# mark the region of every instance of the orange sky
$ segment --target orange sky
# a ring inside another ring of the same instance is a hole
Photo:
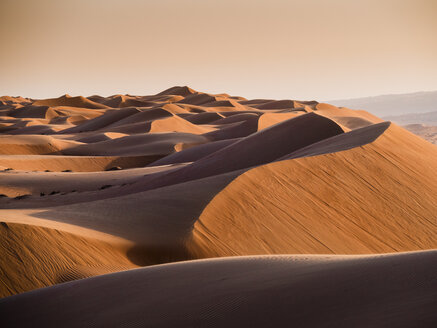
[[[0,38],[2,47],[0,53],[0,95],[20,95],[30,97],[52,97],[67,93],[74,95],[100,94],[105,96],[116,93],[152,94],[174,85],[188,85],[195,89],[214,93],[225,92],[250,98],[258,97],[326,100],[392,93],[437,90],[437,0],[224,0],[218,1],[194,0],[0,0]]]

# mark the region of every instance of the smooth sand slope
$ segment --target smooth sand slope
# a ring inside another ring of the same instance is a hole
[[[368,113],[311,101],[255,99],[201,93],[187,87],[173,87],[156,95],[142,96],[125,95],[80,97],[65,96],[43,100],[1,97],[0,109],[0,296],[8,296],[48,286],[56,286],[3,300],[0,309],[7,309],[8,322],[21,310],[16,326],[23,326],[33,319],[38,326],[89,325],[93,315],[98,326],[147,323],[151,326],[183,325],[268,326],[294,322],[298,326],[389,326],[400,324],[426,326],[432,318],[431,303],[435,253],[426,251],[437,248],[437,147],[390,122],[386,122]],[[264,254],[291,254],[286,257],[260,257],[184,262],[195,259]],[[181,264],[151,267],[90,279],[86,277],[175,261]],[[369,257],[335,257],[345,255],[376,254]],[[58,283],[87,278],[64,286]],[[326,254],[334,257],[315,257],[309,254]],[[308,260],[304,260],[295,254],[308,254]],[[410,254],[395,253],[417,251]]]
[[[437,282],[434,275],[437,270],[437,251],[424,252],[369,256],[272,256],[242,257],[194,261],[150,267],[81,280],[15,296],[0,301],[5,327],[59,327],[76,327],[86,325],[112,327],[176,327],[273,327],[286,326],[309,327],[433,327],[437,319]]]

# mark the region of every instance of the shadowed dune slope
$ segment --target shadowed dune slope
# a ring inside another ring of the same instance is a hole
[[[149,109],[145,109],[138,112],[135,112],[131,115],[116,121],[109,126],[113,127],[120,126],[134,123],[143,122],[150,122],[154,120],[166,118],[173,116],[171,113],[162,108],[151,108]]]
[[[50,107],[46,106],[28,105],[22,107],[17,110],[12,110],[14,111],[9,112],[9,116],[16,118],[45,118],[49,110],[49,108]]]
[[[230,145],[241,139],[239,137],[234,139],[229,139],[212,142],[195,146],[179,152],[171,154],[157,161],[150,164],[151,166],[171,164],[175,163],[194,162],[221,149]]]
[[[154,161],[160,159],[162,155],[127,156],[66,156],[56,155],[52,156],[48,155],[34,155],[30,156],[26,155],[10,155],[6,156],[0,155],[0,168],[9,169],[31,171],[43,171],[47,170],[54,171],[61,171],[68,170],[80,172],[84,172],[101,171],[115,167],[129,168],[136,167],[142,167],[147,165]]]
[[[84,144],[64,150],[63,154],[68,155],[85,156],[89,155],[106,156],[115,156],[120,155],[125,156],[154,155],[167,155],[175,151],[174,146],[179,143],[203,143],[209,141],[205,137],[188,133],[179,133],[161,133],[157,134],[153,133],[147,134],[137,134],[88,144]]]
[[[338,152],[362,146],[370,143],[376,140],[380,135],[384,133],[391,124],[389,121],[375,124],[358,128],[349,132],[331,137],[302,148],[292,153],[285,156],[280,160],[286,159],[319,155],[330,153]]]
[[[437,255],[435,251],[392,255],[343,257],[301,256],[240,257],[198,261],[155,266],[76,281],[0,300],[4,327],[58,327],[77,327],[85,323],[95,326],[136,327],[140,326],[155,327],[233,327],[237,326],[266,327],[294,326],[303,327],[431,327],[436,323],[437,285],[435,274],[437,267]]]
[[[323,117],[313,114],[306,114],[277,124],[269,128],[253,134],[198,160],[190,165],[168,174],[148,183],[148,188],[157,188],[163,186],[230,172],[263,164],[273,161],[300,148],[304,147],[313,143],[344,132],[335,122]],[[307,130],[308,125],[311,125],[313,130]]]
[[[9,197],[14,197],[22,195],[27,195],[46,196],[56,190],[56,193],[94,191],[136,182],[138,178],[152,173],[161,172],[175,168],[175,165],[166,165],[164,166],[142,167],[123,170],[110,171],[90,172],[25,172],[21,171],[13,172],[0,172],[0,178],[1,182],[0,189],[0,193]],[[39,198],[39,201],[47,206],[51,202],[47,199],[43,199]]]
[[[124,108],[117,110],[112,110],[107,112],[103,115],[78,125],[78,126],[67,129],[61,132],[66,133],[78,133],[86,131],[92,131],[101,129],[132,115],[136,114],[140,112],[137,108]]]

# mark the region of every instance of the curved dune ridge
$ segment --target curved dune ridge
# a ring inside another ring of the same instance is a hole
[[[365,112],[312,101],[257,99],[249,100],[224,94],[207,94],[185,87],[173,87],[155,95],[145,96],[124,95],[79,97],[66,96],[40,100],[5,96],[0,98],[0,297],[0,311],[7,326],[76,326],[86,323],[102,326],[215,326],[280,326],[291,322],[298,326],[426,326],[437,320],[433,310],[437,305],[435,271],[437,240],[437,147],[401,128]]]

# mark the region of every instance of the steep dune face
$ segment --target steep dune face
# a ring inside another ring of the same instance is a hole
[[[435,251],[391,255],[343,257],[297,256],[242,257],[196,261],[150,267],[72,282],[0,300],[0,306],[3,310],[2,320],[6,327],[58,326],[60,322],[65,327],[76,327],[85,322],[96,326],[151,327],[211,327],[217,326],[226,327],[244,326],[257,327],[278,327],[291,325],[301,327],[432,327],[437,319],[435,309],[437,294],[435,275],[437,268],[437,256]]]
[[[253,169],[241,175],[214,198],[205,209],[194,227],[193,235],[194,251],[200,251],[199,256],[226,256],[230,255],[291,253],[356,254],[407,251],[433,248],[437,246],[435,199],[437,192],[437,176],[435,172],[437,161],[437,149],[430,144],[393,125],[375,141],[359,148],[319,156],[280,161]]]
[[[174,87],[152,96],[115,95],[108,97],[63,97],[44,100],[0,97],[0,296],[7,296],[71,280],[86,278],[73,284],[60,285],[0,301],[2,319],[11,320],[17,310],[25,314],[17,319],[17,327],[28,324],[50,326],[63,319],[62,324],[76,326],[94,316],[96,325],[143,323],[159,326],[222,324],[248,326],[265,325],[264,319],[276,327],[292,322],[299,326],[375,325],[381,322],[389,326],[412,322],[427,323],[434,318],[431,306],[435,252],[423,251],[436,248],[437,148],[397,126],[364,112],[311,101],[255,99],[249,100],[224,94],[207,94],[184,87]],[[212,260],[146,268],[102,276],[106,273],[169,262],[234,255],[291,254],[377,254],[421,250],[417,253],[351,258],[298,256]],[[314,305],[317,317],[306,310],[310,301]]]
[[[338,152],[362,146],[373,142],[385,132],[391,124],[390,122],[382,122],[367,126],[361,127],[351,131],[328,138],[299,149],[293,153],[285,155],[281,160],[294,158],[314,156],[319,155]]]

